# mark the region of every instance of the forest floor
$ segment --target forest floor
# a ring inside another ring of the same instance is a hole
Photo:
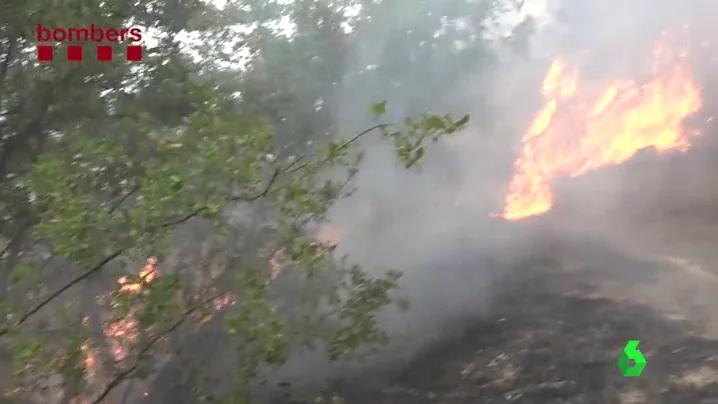
[[[629,240],[614,240],[612,246],[596,241],[579,242],[574,236],[561,240],[542,263],[523,268],[508,281],[507,289],[496,303],[491,315],[470,326],[463,335],[426,352],[380,388],[345,389],[342,395],[346,404],[383,404],[514,403],[679,404],[718,403],[718,260],[711,255],[718,254],[718,226],[686,226],[687,220],[678,217],[675,223],[661,222],[669,231],[645,228],[644,234],[663,235],[647,237],[640,244],[630,239],[631,245],[642,245],[630,251],[625,247]],[[646,371],[639,377],[624,377],[614,365],[627,340],[640,339],[639,348],[647,359]]]

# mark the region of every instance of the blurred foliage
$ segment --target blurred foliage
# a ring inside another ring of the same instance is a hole
[[[77,396],[98,403],[115,396],[128,381],[138,382],[153,401],[162,389],[176,390],[178,395],[236,401],[248,395],[244,384],[254,380],[260,366],[282,364],[294,349],[322,346],[333,359],[387,343],[375,314],[395,302],[392,293],[401,275],[395,271],[376,277],[334,255],[335,244],[316,238],[316,228],[326,221],[331,204],[351,191],[350,180],[358,170],[362,154],[360,138],[373,135],[385,138],[407,169],[420,163],[428,141],[459,131],[470,119],[427,113],[440,107],[439,93],[460,81],[461,69],[471,69],[486,51],[473,32],[454,32],[453,36],[435,36],[449,17],[486,18],[487,8],[467,0],[447,2],[442,12],[427,1],[365,2],[359,15],[349,16],[345,2],[298,0],[293,2],[255,1],[230,2],[222,10],[198,0],[167,1],[6,0],[0,20],[0,272],[0,355],[13,365],[0,374],[12,373],[12,384],[0,384],[10,397],[26,400],[58,376],[66,399]],[[39,65],[33,58],[37,23],[48,27],[97,26],[151,28],[155,39],[141,64],[54,61]],[[218,333],[236,357],[231,389],[215,394],[208,363],[184,363],[187,353],[202,358],[200,347],[208,332]],[[347,98],[338,88],[356,92],[363,111],[353,113],[364,130],[345,138],[335,118],[336,101]],[[375,49],[367,60],[351,60],[355,47],[370,42],[380,27],[391,41]],[[192,249],[178,246],[177,233],[189,230],[189,244],[199,251],[185,270],[179,257]],[[151,279],[139,272],[146,257],[157,257],[159,277]],[[388,23],[381,18],[395,13],[402,6],[410,22]],[[411,101],[391,112],[398,84]],[[283,18],[295,24],[290,37],[277,31],[275,22]],[[182,369],[184,376],[163,387],[163,375]],[[370,82],[386,94],[359,91]],[[139,293],[127,293],[123,284],[142,285]],[[178,36],[189,34],[196,41],[183,46]],[[365,74],[370,63],[379,65],[371,74]],[[452,52],[460,37],[468,41]],[[271,262],[280,260],[280,275]],[[430,70],[445,65],[440,75]]]

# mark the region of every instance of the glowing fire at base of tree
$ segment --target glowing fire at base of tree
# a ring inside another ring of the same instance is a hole
[[[689,137],[682,129],[683,121],[702,107],[701,92],[685,67],[679,62],[686,57],[685,52],[677,54],[659,43],[653,53],[652,80],[642,83],[631,81],[615,81],[600,89],[580,86],[578,70],[562,59],[555,60],[545,77],[542,90],[545,102],[522,140],[524,150],[515,164],[515,175],[510,184],[502,217],[508,220],[516,220],[545,213],[552,209],[555,201],[550,186],[555,179],[563,177],[576,177],[605,166],[620,164],[628,160],[642,149],[653,148],[660,152],[675,150],[685,150],[690,146]]]

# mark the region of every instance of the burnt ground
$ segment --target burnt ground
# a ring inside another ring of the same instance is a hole
[[[621,192],[631,189],[619,205],[624,220],[602,211],[592,219],[582,217],[566,220],[573,227],[591,228],[590,241],[584,241],[583,235],[562,237],[548,250],[548,259],[525,262],[507,282],[489,317],[475,320],[460,337],[448,340],[422,354],[393,377],[375,376],[371,382],[353,381],[338,391],[341,399],[324,402],[352,404],[480,404],[503,403],[532,404],[683,404],[718,403],[718,208],[718,189],[715,185],[715,156],[718,151],[718,137],[701,136],[691,153],[647,157],[664,161],[619,174]],[[614,364],[627,340],[640,339],[639,348],[648,359],[645,371],[640,377],[624,378]],[[695,120],[702,133],[718,133],[718,121],[711,118],[716,105],[715,97],[706,100],[702,115]],[[612,193],[588,181],[589,186],[578,202],[585,212],[586,194]],[[709,78],[702,87],[715,88],[714,69],[709,69]],[[621,229],[604,228],[621,221]]]
[[[620,403],[681,404],[718,403],[718,277],[704,261],[712,261],[711,252],[718,239],[702,234],[704,257],[697,253],[695,242],[680,243],[667,239],[678,234],[666,232],[663,245],[652,239],[653,249],[645,248],[629,253],[620,239],[612,246],[600,242],[577,242],[575,238],[560,241],[543,262],[524,265],[507,283],[507,291],[500,297],[490,317],[479,320],[460,337],[447,341],[423,354],[395,376],[384,380],[380,387],[369,388],[363,384],[342,388],[341,395],[345,404],[534,403]],[[639,339],[641,350],[647,358],[647,367],[640,377],[624,378],[614,364],[624,345],[630,339]],[[692,261],[677,255],[690,253]],[[675,251],[663,247],[669,242]]]
[[[342,399],[326,402],[352,404],[487,404],[498,403],[537,404],[718,404],[718,208],[718,189],[712,176],[718,141],[712,147],[701,147],[703,157],[679,153],[675,162],[648,165],[630,175],[621,174],[620,191],[630,190],[613,212],[599,211],[586,214],[591,208],[585,204],[590,198],[612,190],[594,189],[601,181],[590,182],[578,202],[577,212],[555,210],[545,219],[552,231],[538,230],[539,240],[546,241],[536,256],[520,264],[496,290],[500,291],[489,316],[468,322],[465,333],[431,348],[392,376],[377,374],[348,382],[335,391]],[[646,370],[640,377],[624,378],[614,363],[628,340],[640,339],[639,348],[647,358]],[[597,198],[599,207],[606,201]]]

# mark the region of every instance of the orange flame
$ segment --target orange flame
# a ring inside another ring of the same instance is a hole
[[[106,324],[104,331],[110,346],[110,352],[115,361],[120,362],[127,359],[131,349],[136,346],[140,335],[134,309],[124,318],[115,320]],[[137,280],[132,280],[128,277],[124,276],[118,279],[120,293],[136,294],[142,291],[145,286],[158,278],[158,271],[156,267],[158,261],[156,257],[149,257],[141,271],[139,271]],[[100,368],[97,350],[87,344],[83,344],[82,349],[84,355],[83,362],[89,384],[98,382],[94,380]],[[235,298],[229,294],[212,301],[212,307],[216,312],[236,303]],[[196,319],[199,323],[204,323],[213,316],[199,313]],[[73,404],[82,404],[90,401],[79,397]],[[84,324],[88,325],[89,319],[85,317]],[[147,391],[142,395],[147,396]]]
[[[112,354],[115,360],[120,361],[124,359],[128,353],[128,345],[134,344],[137,340],[138,336],[137,323],[130,317],[114,321],[108,324],[105,328],[105,333],[110,343]],[[120,286],[119,293],[129,293],[136,294],[140,292],[146,284],[153,282],[157,278],[158,274],[156,267],[157,261],[157,257],[149,257],[143,269],[138,273],[139,277],[139,281],[131,281],[128,277],[124,276],[117,279]],[[85,360],[84,364],[90,375],[97,366],[96,353],[88,346],[82,346],[85,353]]]
[[[157,271],[155,267],[157,263],[157,259],[154,257],[149,257],[143,269],[139,273],[140,282],[132,282],[126,277],[122,277],[118,279],[118,283],[120,283],[120,292],[125,293],[138,293],[143,289],[143,285],[153,282],[157,277]]]
[[[515,164],[515,171],[501,216],[508,220],[516,220],[545,213],[553,207],[554,202],[551,186],[552,181],[561,177],[576,177],[605,166],[624,163],[642,149],[653,148],[660,152],[672,150],[685,150],[691,145],[682,129],[683,120],[700,109],[702,102],[701,93],[686,69],[673,63],[676,57],[666,48],[658,46],[655,51],[654,79],[641,85],[633,81],[616,81],[611,83],[590,103],[577,96],[578,72],[562,59],[557,59],[550,68],[543,83],[544,105],[536,115],[529,129],[524,136],[522,154]]]

